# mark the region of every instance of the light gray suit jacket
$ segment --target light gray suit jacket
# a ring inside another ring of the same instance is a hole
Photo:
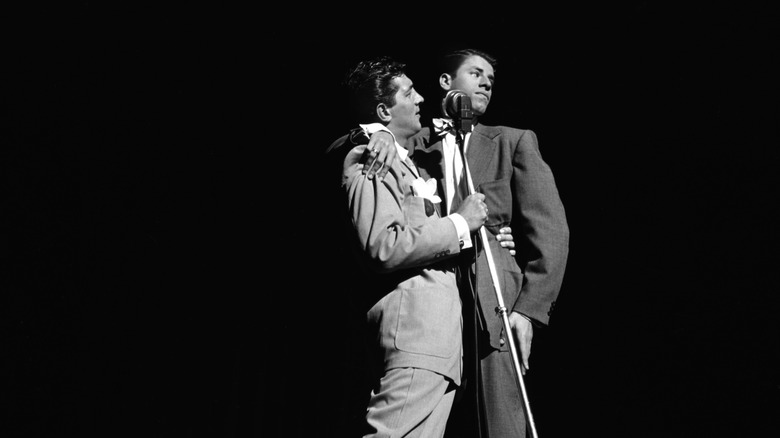
[[[438,208],[413,193],[412,183],[418,176],[414,167],[396,160],[382,182],[367,179],[362,170],[365,157],[365,146],[354,147],[345,157],[343,172],[343,186],[346,191],[350,215],[356,236],[361,260],[372,274],[364,292],[376,296],[376,301],[367,314],[370,327],[376,331],[376,337],[383,355],[385,370],[398,367],[415,367],[427,369],[445,375],[459,385],[461,380],[462,332],[461,304],[454,269],[455,256],[460,252],[459,239],[453,221],[440,216]],[[430,176],[421,174],[426,179]]]

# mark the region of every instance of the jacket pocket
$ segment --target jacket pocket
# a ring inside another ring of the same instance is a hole
[[[448,358],[459,351],[461,332],[460,328],[461,314],[461,308],[459,296],[453,279],[452,284],[445,282],[436,282],[427,276],[419,276],[408,280],[403,286],[395,341],[397,349],[407,352]]]

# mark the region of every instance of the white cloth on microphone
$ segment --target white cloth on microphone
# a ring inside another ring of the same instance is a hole
[[[393,136],[398,158],[402,162],[408,161],[408,165],[414,169],[414,173],[419,177],[419,172],[414,164],[411,160],[407,160],[408,154],[408,150],[398,144],[392,132],[384,125],[380,123],[373,123],[369,124],[360,124],[359,126],[369,138],[374,133],[380,131],[386,131]],[[459,239],[463,242],[462,249],[469,248],[472,246],[471,236],[467,222],[459,213],[449,213],[445,216],[452,221],[455,226]],[[448,187],[446,191],[448,198],[448,210],[452,199],[452,190]],[[451,178],[447,178],[447,183],[452,184]],[[452,144],[455,144],[454,134],[452,137]],[[453,158],[451,153],[449,162]],[[468,139],[469,132],[466,138]]]

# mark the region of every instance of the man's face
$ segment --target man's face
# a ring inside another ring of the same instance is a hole
[[[483,115],[486,111],[492,95],[492,91],[494,80],[494,68],[483,58],[476,55],[472,55],[463,62],[452,79],[448,90],[455,89],[465,92],[471,99],[472,110],[475,115]]]
[[[405,75],[393,79],[394,83],[398,86],[398,90],[395,95],[395,105],[389,109],[392,118],[388,124],[388,128],[395,133],[410,136],[415,134],[422,129],[420,118],[420,110],[419,106],[424,100],[422,96],[414,89],[412,80]]]

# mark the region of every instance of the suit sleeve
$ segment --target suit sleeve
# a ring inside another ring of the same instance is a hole
[[[456,229],[452,221],[434,214],[430,216],[426,215],[424,199],[412,195],[401,174],[402,170],[400,163],[395,162],[382,182],[375,179],[369,179],[361,172],[365,146],[358,146],[351,150],[344,162],[344,187],[347,193],[350,214],[361,250],[368,260],[369,266],[377,272],[386,273],[409,268],[421,267],[453,256],[459,252],[460,247]]]
[[[516,238],[517,256],[524,273],[524,280],[519,297],[512,309],[525,315],[542,324],[548,324],[553,305],[560,291],[568,256],[569,230],[564,209],[550,168],[541,157],[536,136],[532,131],[528,130],[522,132],[513,156],[513,185],[515,208],[513,234]]]

